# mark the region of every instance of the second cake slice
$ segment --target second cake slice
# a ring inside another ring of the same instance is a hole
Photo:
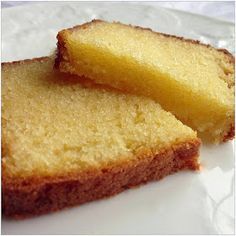
[[[218,50],[208,45],[204,45],[192,40],[187,40],[173,36],[152,32],[151,30],[138,27],[134,27],[117,23],[110,23],[97,20],[89,23],[59,32],[58,37],[58,56],[56,62],[56,66],[61,71],[80,75],[84,75],[96,81],[96,83],[108,84],[110,86],[126,91],[147,96],[152,98],[160,103],[163,108],[171,112],[184,123],[197,130],[200,137],[211,142],[219,142],[227,140],[234,137],[234,59],[232,55],[225,50]]]

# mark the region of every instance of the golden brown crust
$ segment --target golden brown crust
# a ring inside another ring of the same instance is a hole
[[[58,33],[57,38],[58,42],[57,40],[57,48],[55,62],[54,67],[55,69],[59,69],[60,64],[63,60],[64,61],[65,56],[67,53],[67,51],[65,47],[65,43],[62,31],[61,33]]]
[[[58,41],[57,46],[57,55],[55,61],[55,68],[59,68],[61,62],[62,63],[63,62],[65,58],[63,57],[66,52],[64,37],[64,33],[70,31],[68,32],[72,32],[78,29],[84,29],[88,27],[89,25],[102,22],[104,21],[97,19],[95,19],[90,22],[85,23],[81,25],[79,25],[60,31],[57,36]],[[228,56],[230,63],[234,64],[235,63],[235,59],[234,57],[228,50],[215,48],[208,44],[201,43],[199,40],[187,39],[183,37],[167,34],[153,31],[153,30],[149,28],[145,28],[138,26],[129,25],[125,25],[119,22],[114,22],[114,23],[123,25],[124,26],[128,27],[132,27],[140,30],[149,31],[155,34],[164,36],[169,38],[173,38],[182,41],[203,46],[209,48],[211,48],[218,51],[223,53]]]
[[[143,184],[149,181],[158,180],[170,174],[183,169],[199,170],[198,156],[199,152],[200,140],[197,139],[176,145],[171,148],[163,150],[156,154],[152,153],[149,149],[139,154],[139,157],[134,160],[121,163],[97,170],[92,170],[83,174],[73,174],[62,177],[50,177],[46,178],[38,177],[12,180],[3,175],[2,177],[3,209],[3,215],[8,217],[21,218],[37,215],[58,210],[67,207],[80,204],[94,200],[111,196],[129,188]]]
[[[46,60],[50,58],[51,57],[45,56],[43,57],[39,57],[31,59],[27,59],[16,61],[6,62],[2,62],[1,65],[3,67],[16,65],[28,63],[32,63],[32,61],[44,62]]]
[[[230,125],[230,130],[228,132],[223,138],[223,142],[224,142],[234,139],[235,135],[235,125],[233,124]]]

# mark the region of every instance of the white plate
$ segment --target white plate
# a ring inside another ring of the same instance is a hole
[[[139,188],[128,190],[114,197],[63,210],[59,212],[21,221],[7,220],[2,220],[2,234],[9,234],[227,234],[234,234],[234,192],[233,188],[234,172],[234,150],[233,141],[217,146],[201,147],[201,160],[203,168],[200,173],[186,171],[169,176],[158,182],[153,182]],[[76,2],[70,3],[49,2],[3,9],[2,14],[2,61],[9,61],[48,55],[55,48],[56,40],[56,35],[59,30],[89,21],[94,18],[119,21],[151,28],[158,31],[198,39],[205,43],[209,43],[218,47],[224,47],[234,53],[234,25],[229,23],[209,18],[173,10],[169,10],[153,6],[152,7],[130,3],[102,3]]]

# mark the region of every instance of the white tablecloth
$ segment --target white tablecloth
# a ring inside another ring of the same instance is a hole
[[[222,20],[233,22],[235,21],[234,15],[235,13],[235,5],[234,1],[230,1],[232,2],[139,2],[139,4],[150,5],[156,5],[169,8],[190,12],[207,16],[221,19]],[[20,2],[2,2],[2,8],[7,7],[14,7],[19,5],[28,4],[34,4],[38,2],[22,2],[18,1]],[[130,4],[135,4],[138,2],[130,2]]]

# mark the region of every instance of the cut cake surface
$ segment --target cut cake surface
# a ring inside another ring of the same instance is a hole
[[[200,142],[196,135],[196,133],[176,119],[172,114],[165,111],[154,101],[147,98],[116,92],[103,86],[95,85],[88,80],[53,71],[54,58],[39,58],[36,59],[3,64],[2,69],[2,189],[3,199],[2,203],[4,215],[18,217],[41,214],[70,206],[113,195],[133,186],[139,185],[148,181],[157,180],[171,173],[184,169],[198,170],[198,155]]]
[[[89,23],[69,29],[63,30],[58,34],[58,55],[56,60],[55,67],[61,71],[79,75],[83,75],[92,79],[97,83],[106,84],[124,91],[132,92],[138,95],[145,95],[159,102],[164,109],[172,113],[185,124],[191,127],[198,132],[199,136],[208,142],[219,142],[234,138],[234,58],[226,49],[215,49],[209,45],[205,45],[193,40],[189,40],[174,36],[154,32],[149,29],[144,29],[140,27],[134,27],[118,23],[110,23],[98,20],[95,20]]]

